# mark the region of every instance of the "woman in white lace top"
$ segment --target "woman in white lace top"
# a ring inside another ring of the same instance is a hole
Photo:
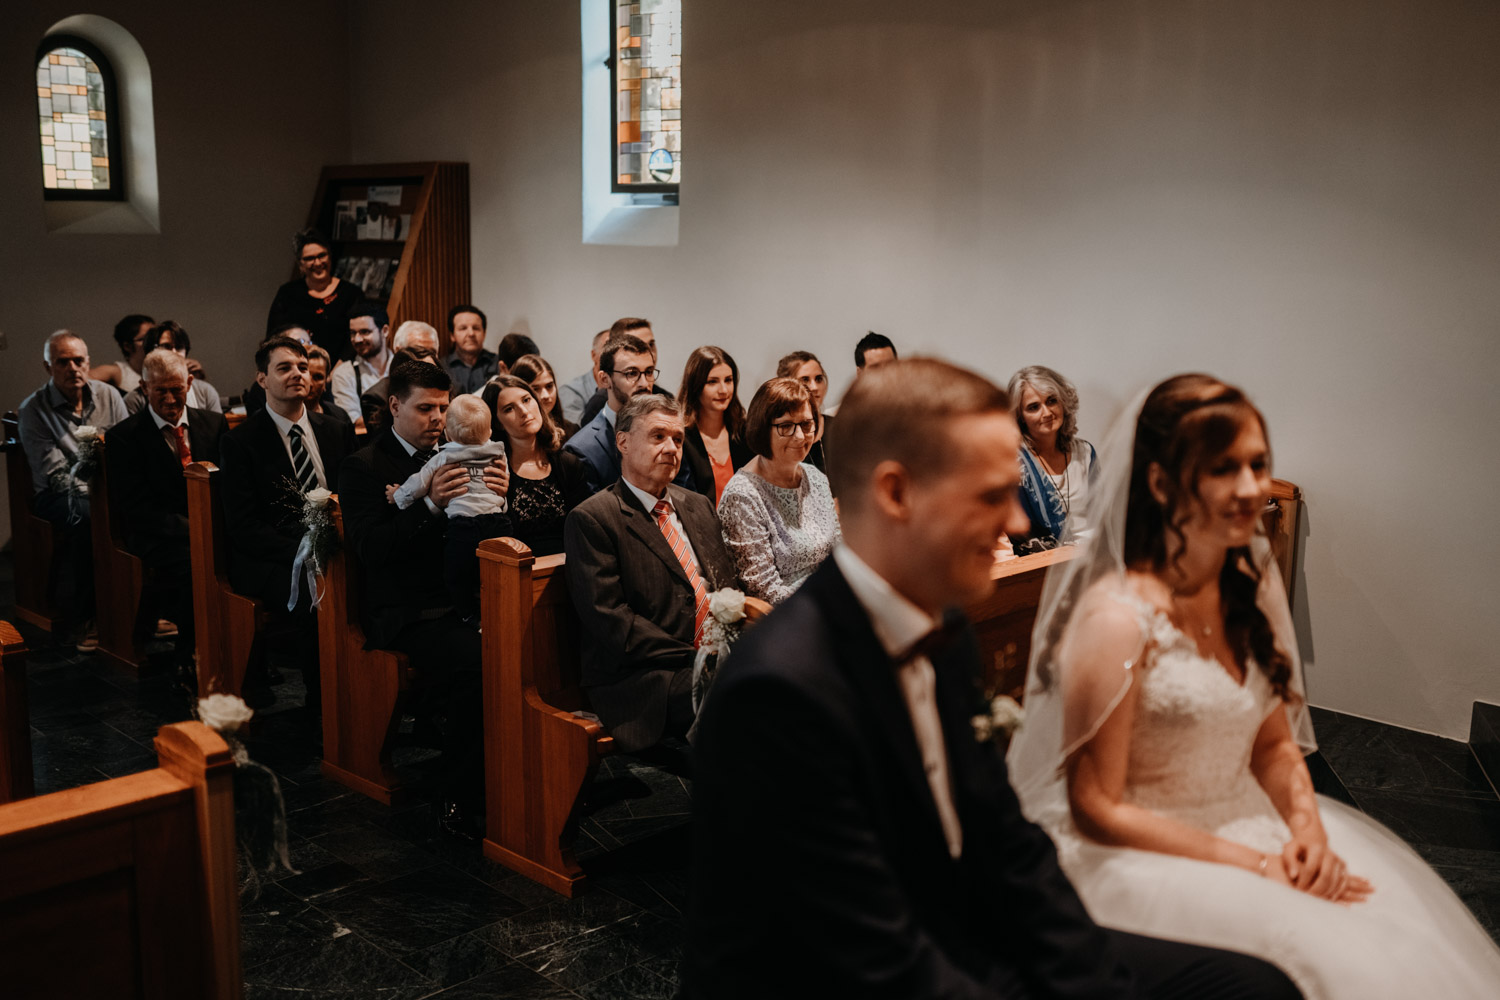
[[[821,563],[841,537],[829,481],[822,472],[803,462],[818,433],[820,421],[806,386],[791,378],[776,378],[760,386],[748,410],[746,441],[757,456],[734,474],[724,489],[717,506],[726,544],[737,565],[746,593],[776,605],[790,595]]]

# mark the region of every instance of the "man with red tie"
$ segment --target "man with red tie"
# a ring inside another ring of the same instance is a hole
[[[176,659],[179,667],[190,668],[194,647],[187,495],[182,470],[194,461],[219,462],[221,441],[229,428],[222,413],[186,406],[192,379],[185,360],[170,349],[158,349],[145,356],[141,386],[148,405],[106,432],[105,449],[111,503],[124,523],[126,549],[141,558],[144,572],[142,608],[137,627],[140,638],[149,638],[159,616],[177,624]]]
[[[673,398],[646,393],[631,397],[618,413],[615,429],[622,477],[575,508],[567,517],[564,534],[567,585],[582,623],[582,680],[593,708],[622,751],[633,752],[653,746],[665,736],[684,736],[692,722],[691,695],[692,666],[708,609],[708,595],[718,589],[739,587],[734,564],[723,543],[720,525],[709,499],[673,484],[681,463],[684,430],[681,411]]]

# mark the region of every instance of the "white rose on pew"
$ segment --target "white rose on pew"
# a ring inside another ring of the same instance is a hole
[[[709,612],[716,620],[726,625],[738,622],[745,618],[745,595],[739,590],[724,588],[709,595]]]
[[[93,425],[81,425],[76,428],[72,432],[75,439],[82,441],[95,439],[101,436],[99,429]]]
[[[254,715],[254,711],[239,697],[226,694],[213,694],[198,700],[198,714],[200,721],[210,728],[222,733],[236,731]]]
[[[331,491],[322,487],[318,487],[309,491],[305,496],[306,502],[317,505],[321,505],[327,502],[333,495]]]

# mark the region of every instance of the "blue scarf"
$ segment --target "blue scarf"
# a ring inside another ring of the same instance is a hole
[[[1048,536],[1060,542],[1066,541],[1066,511],[1062,497],[1035,454],[1023,444],[1019,451],[1021,472],[1020,497],[1026,513],[1031,520],[1033,533],[1039,536]],[[1088,478],[1091,484],[1095,479],[1097,468],[1096,456],[1093,446],[1085,441],[1089,455]]]

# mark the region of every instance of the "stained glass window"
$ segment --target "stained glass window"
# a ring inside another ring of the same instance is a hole
[[[615,165],[612,188],[617,191],[675,192],[681,176],[682,141],[681,62],[681,0],[642,0],[631,4],[613,0],[613,41],[614,139]]]
[[[45,41],[36,68],[37,91],[44,194],[48,197],[118,198],[122,189],[117,137],[118,121],[110,120],[115,101],[113,76],[102,55],[81,40],[54,36]]]

